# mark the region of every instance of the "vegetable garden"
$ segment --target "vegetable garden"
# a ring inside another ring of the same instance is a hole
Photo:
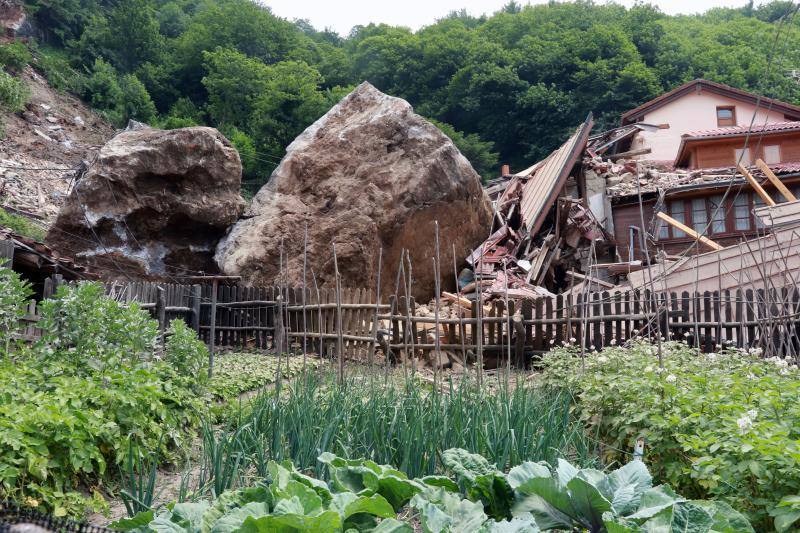
[[[655,347],[642,340],[583,356],[570,345],[552,350],[532,373],[508,375],[502,372],[478,385],[472,375],[450,376],[433,385],[422,376],[355,367],[342,382],[315,358],[230,353],[218,356],[213,378],[207,378],[208,352],[195,333],[176,319],[162,340],[156,322],[134,303],[121,305],[93,283],[61,287],[55,297],[40,304],[42,338],[30,344],[15,340],[15,330],[31,292],[10,270],[0,270],[0,499],[61,516],[84,518],[91,512],[106,513],[102,523],[120,531],[511,531],[576,530],[617,532],[656,531],[789,531],[799,524],[800,498],[797,371],[793,361],[764,359],[727,348],[704,356],[680,342],[664,342],[660,366]],[[631,457],[638,437],[647,441],[643,461]],[[175,490],[163,491],[166,474],[182,478]]]

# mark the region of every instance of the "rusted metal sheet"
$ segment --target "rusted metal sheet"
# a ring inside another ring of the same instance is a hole
[[[551,207],[563,188],[571,170],[583,152],[593,124],[591,113],[586,120],[562,146],[548,157],[543,165],[537,169],[533,175],[525,184],[522,191],[521,208],[521,214],[529,233],[534,234],[539,230]]]

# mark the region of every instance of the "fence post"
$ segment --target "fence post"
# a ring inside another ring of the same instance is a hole
[[[216,325],[217,303],[218,283],[219,285],[218,279],[214,278],[212,281],[210,322],[209,339],[209,360],[208,377],[212,378],[214,359]]]
[[[200,323],[201,307],[201,286],[198,284],[193,284],[191,288],[190,298],[191,318],[191,328],[197,332],[198,337],[201,337]]]
[[[163,352],[165,344],[166,316],[166,304],[165,291],[163,287],[159,286],[157,287],[156,310],[156,317],[158,322],[159,336],[159,342],[160,350]]]
[[[0,240],[0,266],[6,266],[7,268],[11,268],[13,261],[15,248],[13,242],[9,240]]]

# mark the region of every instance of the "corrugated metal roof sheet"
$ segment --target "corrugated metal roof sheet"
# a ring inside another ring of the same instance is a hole
[[[746,135],[749,131],[751,134],[760,133],[780,132],[800,130],[800,121],[786,121],[782,122],[763,124],[754,124],[752,128],[749,126],[739,126],[723,127],[707,130],[703,130],[686,133],[682,137],[693,138],[724,137]]]
[[[586,120],[564,144],[550,155],[525,184],[522,191],[521,210],[522,217],[529,232],[534,233],[539,230],[550,208],[553,204],[564,185],[571,170],[585,148],[589,133],[593,124],[591,113]]]

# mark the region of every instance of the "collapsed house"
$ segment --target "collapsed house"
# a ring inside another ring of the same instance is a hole
[[[687,271],[701,270],[699,290],[721,290],[744,282],[784,276],[779,270],[792,268],[786,257],[796,245],[795,231],[784,222],[780,226],[765,222],[758,211],[769,207],[772,217],[788,217],[786,209],[776,211],[772,206],[800,197],[800,107],[706,80],[693,80],[623,114],[620,127],[592,134],[590,118],[551,156],[516,175],[505,172],[486,186],[496,210],[492,235],[468,259],[485,297],[531,298],[581,290],[624,290],[645,286],[645,268],[652,265],[663,290],[689,287],[680,281]],[[703,262],[722,264],[713,276]],[[726,268],[736,274],[720,274]],[[790,284],[778,281],[778,287]]]
[[[533,298],[552,295],[587,278],[582,274],[598,257],[607,258],[612,249],[613,240],[585,201],[586,183],[581,180],[581,162],[593,123],[591,114],[564,144],[542,161],[519,173],[504,176],[489,184],[489,193],[494,203],[493,234],[467,258],[484,298]],[[462,291],[472,280],[468,276],[462,276]]]

